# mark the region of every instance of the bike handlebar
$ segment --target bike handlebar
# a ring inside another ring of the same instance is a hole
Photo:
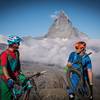
[[[37,77],[41,75],[42,75],[48,71],[42,71],[40,72],[34,73],[34,74],[28,77],[28,79],[30,79],[36,76]]]

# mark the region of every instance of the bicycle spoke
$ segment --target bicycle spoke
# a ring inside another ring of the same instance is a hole
[[[30,90],[27,90],[23,97],[23,100],[29,100]]]

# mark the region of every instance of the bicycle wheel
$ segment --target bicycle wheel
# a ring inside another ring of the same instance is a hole
[[[29,100],[30,96],[29,98],[30,94],[30,90],[27,90],[23,97],[23,100]]]
[[[77,70],[77,69],[70,67],[72,68],[69,68],[66,75],[67,79],[68,85],[75,94],[76,95],[78,95],[77,90],[80,85],[81,82],[82,84],[82,77],[80,71]]]
[[[85,80],[84,82],[83,77],[84,76],[82,76],[80,71],[74,68],[69,68],[67,72],[67,79],[68,85],[72,90],[78,98],[87,97],[89,97],[90,93],[90,90],[88,82]],[[74,86],[74,81],[72,80],[76,80],[77,82],[76,86],[75,84]],[[76,78],[73,79],[73,74]]]
[[[78,87],[77,91],[79,96],[83,96],[87,98],[90,96],[90,88],[87,80],[86,80],[82,82]]]
[[[31,83],[33,86],[34,87],[29,90],[26,90],[24,94],[22,94],[22,96],[17,100],[40,100],[40,97],[34,80],[33,78],[31,81]]]

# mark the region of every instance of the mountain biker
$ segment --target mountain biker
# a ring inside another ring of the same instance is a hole
[[[12,100],[12,98],[13,98],[11,89],[13,88],[14,84],[15,81],[19,81],[21,85],[25,84],[26,80],[26,77],[25,76],[21,71],[20,58],[19,60],[20,56],[19,51],[18,51],[20,44],[20,43],[22,40],[21,38],[17,36],[12,35],[10,36],[9,36],[7,41],[8,43],[8,48],[3,52],[2,53],[0,57],[1,64],[0,65],[0,100]]]
[[[91,60],[89,56],[87,55],[86,55],[86,43],[84,41],[80,41],[76,43],[75,46],[75,52],[72,52],[69,56],[68,63],[67,64],[67,68],[74,67],[75,68],[79,67],[78,63],[76,62],[81,62],[82,63],[82,67],[83,71],[82,69],[83,72],[81,73],[85,73],[83,75],[84,80],[89,80],[89,84],[91,92],[91,94],[89,98],[89,100],[93,100],[93,94],[92,90],[93,86],[93,80],[92,67]],[[68,90],[69,100],[74,100],[75,99],[75,95],[73,90],[69,87]],[[73,77],[73,85],[76,86],[76,83],[77,84],[79,80],[77,82],[76,79],[74,77],[75,77],[73,74],[72,78]],[[87,56],[85,57],[84,58],[85,55]],[[74,87],[76,88],[78,87]],[[74,63],[75,62],[77,63]]]

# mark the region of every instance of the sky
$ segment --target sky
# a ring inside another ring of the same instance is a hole
[[[0,34],[6,35],[13,34],[24,36],[32,35],[34,37],[42,36],[46,34],[48,31],[53,22],[53,18],[51,16],[55,14],[55,12],[57,12],[62,10],[66,11],[65,12],[69,17],[74,27],[76,27],[80,32],[84,32],[85,33],[91,38],[96,39],[100,39],[100,4],[100,0],[0,0]]]

